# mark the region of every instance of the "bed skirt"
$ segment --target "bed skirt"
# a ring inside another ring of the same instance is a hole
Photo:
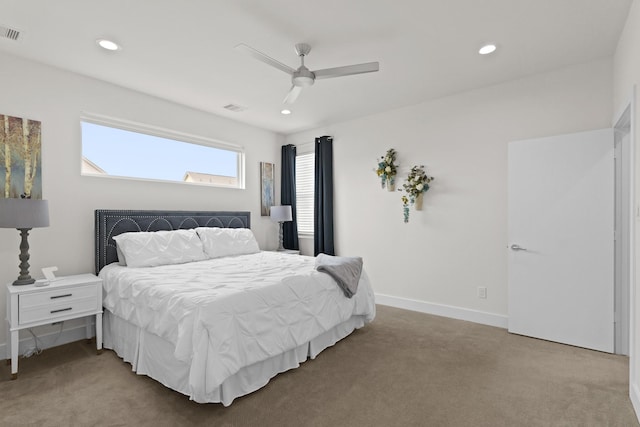
[[[104,347],[115,351],[118,356],[132,365],[132,370],[139,375],[146,375],[161,383],[167,387],[193,398],[189,385],[190,365],[175,358],[173,344],[154,334],[148,332],[105,310],[103,322],[104,336]],[[195,400],[199,403],[221,403],[228,407],[234,399],[260,389],[268,383],[270,379],[278,374],[297,367],[309,358],[313,359],[320,353],[365,324],[365,316],[353,316],[353,317],[311,340],[307,343],[281,354],[243,368],[227,379],[217,388],[207,395],[204,401]]]

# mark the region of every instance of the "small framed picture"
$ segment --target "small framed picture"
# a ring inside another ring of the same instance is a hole
[[[274,204],[275,194],[274,188],[275,184],[275,164],[266,162],[260,162],[261,192],[261,216],[270,216],[270,207]]]

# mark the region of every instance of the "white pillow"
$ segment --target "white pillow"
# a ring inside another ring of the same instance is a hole
[[[251,230],[244,228],[225,228],[203,227],[198,227],[196,230],[203,244],[204,251],[209,258],[216,258],[220,257],[255,253],[260,252],[258,244]]]
[[[203,260],[207,258],[204,252],[202,243],[194,229],[183,230],[148,232],[136,232],[124,233],[114,237],[117,245],[124,257],[127,267],[148,267],[183,263]]]
[[[118,259],[118,265],[124,266],[128,265],[126,263],[126,260],[119,245],[118,245],[116,241],[116,251]]]

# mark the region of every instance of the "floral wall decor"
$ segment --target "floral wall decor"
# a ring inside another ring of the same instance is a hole
[[[376,173],[381,179],[381,185],[384,190],[385,186],[389,191],[395,191],[395,177],[397,174],[396,155],[396,151],[392,148],[390,148],[385,155],[380,157],[377,168]]]
[[[427,175],[424,169],[424,165],[411,167],[412,168],[403,186],[404,190],[407,194],[402,196],[404,220],[407,224],[409,220],[409,205],[413,205],[416,210],[422,210],[423,194],[430,189],[429,183],[435,179]]]

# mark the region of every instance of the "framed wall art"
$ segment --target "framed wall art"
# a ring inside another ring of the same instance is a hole
[[[273,206],[275,198],[275,193],[274,189],[275,185],[275,164],[266,162],[260,162],[261,196],[261,216],[270,216],[270,207]]]
[[[41,148],[41,122],[39,121],[5,115],[0,115],[0,198],[19,198],[42,199]]]

